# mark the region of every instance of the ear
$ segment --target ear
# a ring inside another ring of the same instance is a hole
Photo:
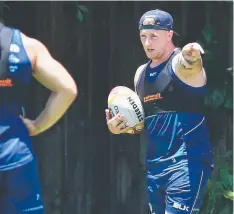
[[[174,32],[170,30],[169,32],[168,30],[168,40],[172,40],[172,39]]]

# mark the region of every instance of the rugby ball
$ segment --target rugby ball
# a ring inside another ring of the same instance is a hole
[[[131,89],[124,86],[118,86],[114,88],[113,88],[109,94],[108,99],[108,108],[112,117],[113,117],[119,113],[119,114],[123,115],[126,119],[129,127],[126,131],[126,133],[135,134],[136,134],[142,131],[144,127],[144,123],[145,117],[143,107],[140,99],[136,93],[132,90]]]

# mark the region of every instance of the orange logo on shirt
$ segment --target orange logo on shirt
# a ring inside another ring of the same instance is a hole
[[[0,79],[0,87],[12,87],[13,85],[12,79],[8,78],[6,79]]]
[[[148,101],[158,100],[163,98],[160,93],[156,93],[156,94],[146,96],[145,98],[144,96],[144,102],[150,102]]]

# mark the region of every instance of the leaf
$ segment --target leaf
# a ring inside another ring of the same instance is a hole
[[[89,12],[88,8],[86,6],[82,5],[77,5],[80,10],[84,12]]]
[[[226,205],[219,213],[220,214],[231,214],[232,212],[232,210],[230,206]]]
[[[222,168],[220,171],[220,177],[222,180],[223,184],[227,184],[225,183],[227,180],[229,185],[229,172],[227,168]]]
[[[225,154],[220,157],[224,158],[229,158],[233,156],[233,151],[228,151],[224,153]]]
[[[204,39],[207,44],[210,44],[212,40],[213,34],[212,36],[213,31],[212,33],[212,29],[211,25],[207,25],[203,31],[202,32]]]
[[[233,107],[233,95],[232,94],[228,94],[226,97],[224,105],[225,108],[232,109]]]
[[[226,69],[226,72],[233,76],[233,67],[230,67]]]
[[[224,191],[224,197],[228,199],[233,200],[234,198],[234,192],[229,190],[225,190],[227,191]]]
[[[81,23],[83,20],[83,15],[81,11],[79,10],[77,10],[77,15],[76,16],[79,20]]]
[[[229,71],[233,71],[233,67],[230,67],[225,70]]]
[[[211,189],[212,188],[212,184],[213,184],[211,180],[210,179],[207,181],[207,185],[206,189]]]
[[[205,104],[209,106],[211,106],[215,108],[217,108],[221,106],[224,102],[225,96],[225,91],[223,90],[216,89],[212,90],[213,91],[207,93],[207,95],[205,99]]]
[[[11,10],[10,6],[5,3],[4,3],[3,7],[9,10],[10,12]]]

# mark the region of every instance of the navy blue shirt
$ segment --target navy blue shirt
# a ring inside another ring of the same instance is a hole
[[[8,67],[7,74],[4,75],[4,78],[0,78],[0,170],[6,170],[13,169],[17,167],[21,166],[29,162],[33,159],[33,154],[32,149],[31,142],[28,131],[25,125],[18,115],[22,115],[22,110],[24,106],[24,103],[30,82],[32,74],[32,70],[31,63],[24,48],[19,30],[13,29],[13,35],[10,47],[10,50],[8,58]]]
[[[155,163],[161,163],[168,160],[184,159],[188,159],[192,161],[198,161],[208,163],[209,165],[213,165],[212,155],[210,145],[209,133],[206,124],[204,114],[195,111],[191,112],[189,110],[193,104],[186,101],[187,97],[191,101],[195,99],[200,103],[205,100],[206,85],[201,87],[191,87],[180,80],[175,74],[170,65],[169,72],[171,76],[171,81],[170,86],[174,86],[171,93],[164,93],[165,96],[171,96],[169,97],[159,97],[168,101],[168,103],[164,103],[164,107],[168,107],[169,111],[154,113],[154,109],[157,104],[152,102],[144,103],[145,101],[143,97],[141,97],[146,115],[145,124],[145,129],[147,137],[147,164],[149,168],[154,166]],[[167,60],[156,67],[152,69],[148,64],[145,71],[145,75],[141,75],[136,86],[138,93],[141,89],[140,78],[145,78],[144,84],[150,85],[155,84],[156,79],[167,63]],[[145,88],[144,97],[151,96],[152,90],[148,93]],[[179,111],[180,102],[183,103],[183,107]],[[173,111],[171,106],[175,106],[177,108]],[[179,95],[179,99],[177,99]]]

